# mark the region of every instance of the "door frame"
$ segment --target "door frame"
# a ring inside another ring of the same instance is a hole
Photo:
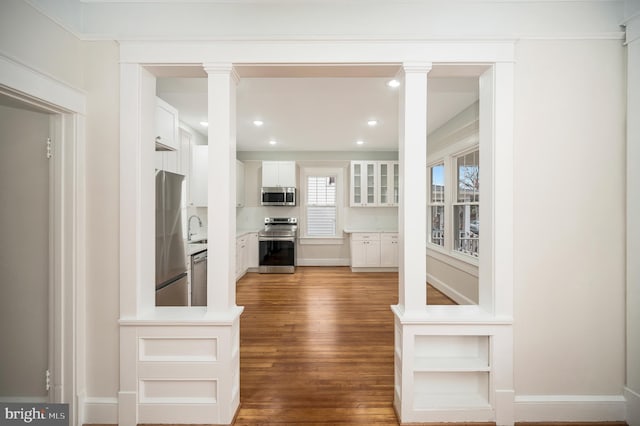
[[[51,114],[50,129],[53,148],[50,170],[49,195],[50,204],[49,209],[49,271],[49,366],[51,374],[51,386],[49,392],[49,402],[69,404],[70,424],[82,423],[83,416],[78,411],[85,394],[85,325],[85,236],[85,121],[86,97],[84,93],[43,73],[0,53],[0,93],[39,108]]]

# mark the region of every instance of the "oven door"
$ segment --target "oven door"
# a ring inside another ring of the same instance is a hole
[[[295,273],[295,237],[279,237],[259,236],[259,273]]]

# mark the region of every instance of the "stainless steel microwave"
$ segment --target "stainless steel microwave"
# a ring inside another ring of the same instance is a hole
[[[296,187],[262,187],[261,194],[261,205],[266,206],[296,206]]]

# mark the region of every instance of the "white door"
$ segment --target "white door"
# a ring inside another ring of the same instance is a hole
[[[45,376],[49,361],[49,229],[50,212],[49,205],[50,166],[46,154],[46,143],[50,129],[50,115],[0,94],[0,206],[0,233],[2,240],[0,247],[0,339],[2,346],[0,353],[0,400],[23,402],[47,402],[49,394],[45,387]]]

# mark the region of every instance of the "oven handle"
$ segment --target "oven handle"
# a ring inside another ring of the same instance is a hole
[[[259,238],[259,242],[277,241],[290,242],[295,242],[295,237],[276,237],[260,236]]]

